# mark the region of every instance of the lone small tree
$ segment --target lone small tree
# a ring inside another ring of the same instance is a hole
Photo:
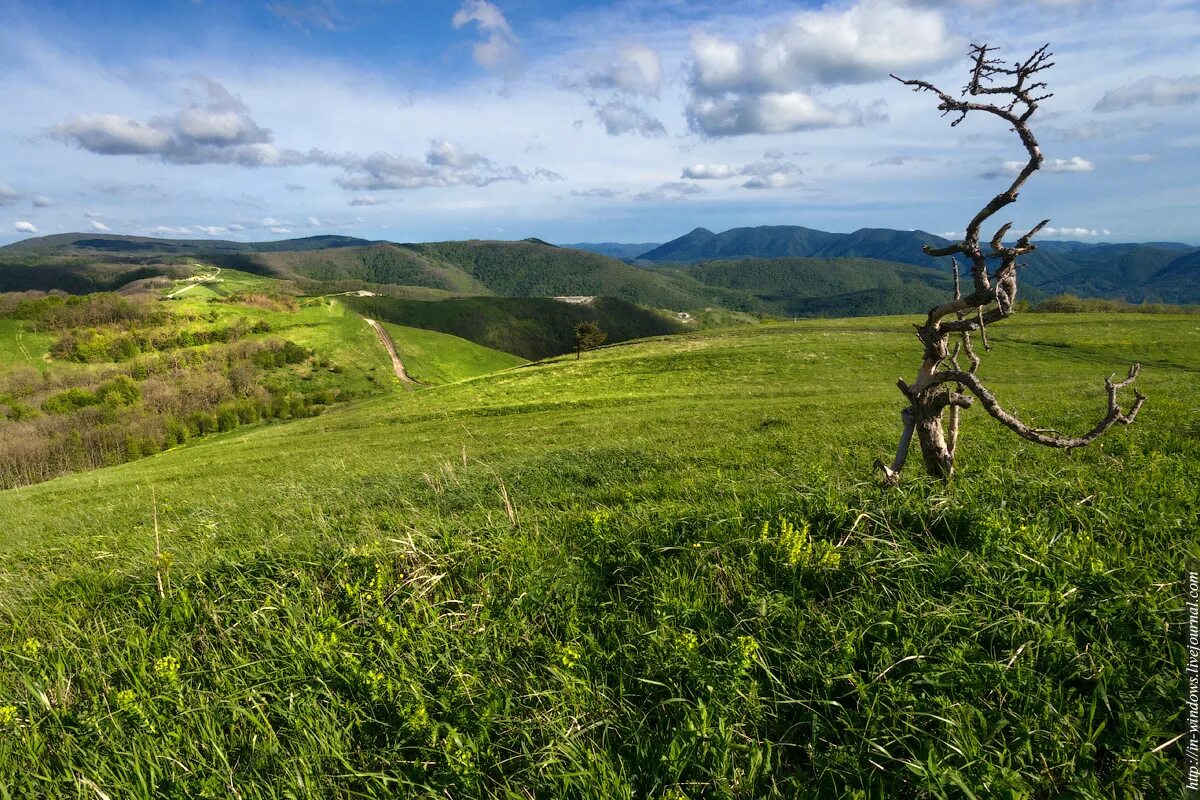
[[[585,321],[576,325],[574,343],[578,361],[583,350],[589,350],[600,346],[606,341],[607,335],[595,321]]]
[[[976,397],[992,417],[1025,439],[1046,446],[1070,449],[1089,445],[1116,423],[1131,424],[1147,398],[1138,391],[1127,413],[1121,410],[1116,393],[1134,382],[1141,366],[1133,363],[1125,380],[1105,379],[1108,412],[1086,435],[1068,436],[1030,426],[1003,409],[975,374],[981,361],[972,344],[972,332],[978,332],[985,349],[990,350],[986,327],[1013,314],[1017,291],[1018,257],[1035,250],[1031,240],[1050,220],[1043,220],[1011,245],[1004,242],[1012,223],[1003,224],[989,240],[987,252],[981,244],[981,226],[998,211],[1016,200],[1023,184],[1042,164],[1043,156],[1028,123],[1041,101],[1051,96],[1037,75],[1053,65],[1047,44],[1023,61],[1010,64],[990,55],[997,49],[986,45],[972,45],[970,77],[958,98],[925,81],[892,77],[915,91],[936,94],[943,116],[957,114],[950,126],[957,126],[970,112],[984,112],[1000,118],[1017,134],[1029,157],[1008,188],[988,201],[967,224],[962,240],[942,248],[923,248],[930,257],[951,256],[954,279],[954,298],[930,309],[924,323],[915,332],[924,349],[923,361],[912,386],[901,379],[897,384],[909,404],[902,412],[903,429],[895,458],[890,466],[876,460],[888,483],[897,483],[915,430],[927,473],[946,480],[953,472],[961,409],[971,408]],[[958,254],[970,261],[971,291],[964,296],[960,283]],[[961,353],[970,361],[969,369],[962,369],[957,359]],[[995,103],[975,100],[980,97],[997,99]],[[948,409],[949,421],[945,430],[942,424]],[[957,335],[952,353],[948,340]],[[989,259],[997,264],[989,273]]]

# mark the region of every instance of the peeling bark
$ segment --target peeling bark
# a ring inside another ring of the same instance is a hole
[[[898,386],[910,404],[901,414],[904,425],[896,455],[890,467],[879,460],[875,461],[888,483],[897,483],[915,432],[927,474],[944,480],[952,477],[962,411],[971,407],[976,397],[992,417],[1025,439],[1046,446],[1069,449],[1086,446],[1116,424],[1131,425],[1147,398],[1138,391],[1128,412],[1122,412],[1116,393],[1135,381],[1141,366],[1134,364],[1123,381],[1105,380],[1109,412],[1086,435],[1070,436],[1034,428],[1003,409],[975,374],[981,362],[972,345],[971,334],[977,331],[986,352],[991,350],[986,327],[1010,316],[1015,310],[1018,288],[1018,257],[1036,249],[1032,239],[1050,220],[1043,220],[1009,246],[1004,241],[1013,223],[1002,224],[987,243],[987,250],[981,243],[981,227],[997,212],[1016,201],[1024,184],[1043,162],[1040,147],[1028,124],[1041,101],[1051,96],[1037,76],[1054,64],[1046,44],[1024,61],[1011,64],[990,56],[997,48],[972,44],[970,79],[958,98],[925,81],[893,78],[916,91],[936,94],[943,115],[958,114],[950,125],[957,126],[970,112],[984,112],[1001,118],[1017,134],[1029,158],[1008,187],[993,197],[970,219],[962,240],[942,248],[923,248],[932,257],[952,256],[954,298],[930,309],[923,324],[915,327],[924,350],[923,360],[912,386],[899,379]],[[957,256],[962,254],[970,264],[971,292],[963,296]],[[971,368],[962,371],[957,359],[961,352],[967,355]],[[1001,101],[994,103],[972,99],[1000,95]],[[948,340],[955,334],[960,338],[951,353]],[[989,273],[989,262],[999,262]]]

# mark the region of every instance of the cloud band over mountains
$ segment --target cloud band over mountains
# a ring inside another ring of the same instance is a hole
[[[446,139],[433,140],[423,159],[380,152],[368,155],[330,153],[316,148],[302,151],[277,147],[271,131],[258,125],[243,102],[214,80],[200,79],[206,99],[172,115],[143,122],[111,113],[86,114],[51,129],[51,136],[102,156],[141,156],[176,165],[220,164],[251,168],[311,166],[339,167],[344,171],[334,182],[344,189],[359,191],[409,190],[462,185],[480,187],[501,181],[562,180],[562,176],[542,168],[526,171],[514,166],[500,165],[485,156],[464,151]]]

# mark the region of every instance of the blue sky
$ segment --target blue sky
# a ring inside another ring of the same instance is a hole
[[[911,93],[887,77],[890,72],[961,87],[969,42],[986,40],[1014,59],[1049,41],[1058,63],[1046,76],[1055,94],[1034,117],[1048,166],[1031,180],[1012,214],[1017,227],[1051,217],[1050,238],[1102,241],[1165,240],[1199,242],[1200,6],[1194,2],[1125,3],[1090,0],[847,0],[843,2],[651,2],[328,0],[168,0],[107,3],[3,1],[0,142],[0,244],[34,235],[80,230],[193,238],[271,239],[327,233],[406,241],[537,236],[551,241],[666,241],[700,225],[715,230],[758,224],[797,224],[839,232],[881,226],[952,234],[999,187],[1022,150],[994,119],[970,119],[953,129],[935,111],[933,98]]]

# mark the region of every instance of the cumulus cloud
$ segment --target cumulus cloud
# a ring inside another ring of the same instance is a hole
[[[259,126],[249,114],[246,106],[219,83],[201,78],[205,99],[168,117],[142,122],[110,113],[84,114],[51,130],[53,136],[100,155],[141,155],[176,164],[233,164],[251,167],[306,163],[313,159],[292,151],[282,151],[273,144],[271,132]]]
[[[1151,76],[1107,92],[1095,105],[1095,111],[1108,112],[1122,111],[1139,106],[1163,107],[1193,103],[1200,99],[1200,75],[1187,75],[1176,78],[1171,78],[1160,76]]]
[[[249,167],[276,167],[310,165],[341,167],[344,173],[334,182],[349,190],[413,189],[456,185],[485,186],[497,181],[562,180],[563,176],[540,167],[528,173],[516,167],[499,165],[482,155],[467,152],[445,139],[433,140],[424,160],[381,152],[364,157],[353,153],[333,154],[311,148],[307,153],[275,147],[271,132],[255,123],[244,104],[220,84],[204,79],[205,100],[171,116],[143,123],[113,114],[88,114],[55,128],[52,135],[100,155],[140,155],[175,164],[222,164]],[[115,194],[152,187],[103,182],[92,185],[96,191]],[[652,131],[654,122],[635,119],[626,123]],[[622,123],[614,117],[614,126]]]
[[[40,208],[50,207],[54,205],[53,199],[44,195],[33,195],[30,200],[34,206]]]
[[[18,221],[14,223],[13,227],[16,232],[35,234],[39,232],[35,225],[28,221]]]
[[[768,160],[747,165],[740,170],[740,175],[751,176],[749,180],[742,184],[745,189],[779,189],[794,188],[802,184],[803,169],[793,163],[775,160]]]
[[[683,168],[681,178],[696,180],[723,179],[732,177],[737,174],[730,165],[721,163],[705,164],[700,163],[688,166]]]
[[[231,230],[225,226],[207,226],[197,225],[194,229],[209,236],[227,235]]]
[[[307,220],[307,227],[312,228],[318,228],[322,227],[322,223],[317,218],[309,216]]]
[[[482,155],[467,152],[447,140],[433,140],[424,160],[378,152],[365,158],[346,157],[332,163],[340,163],[345,169],[344,174],[335,180],[337,184],[349,190],[372,191],[456,186],[461,185],[480,187],[501,181],[515,181],[523,183],[533,180],[563,180],[562,176],[549,170],[539,168],[527,173],[514,166],[503,166]]]
[[[90,222],[89,227],[93,231],[101,233],[106,233],[110,232],[110,227],[98,220],[95,219]]]
[[[681,199],[687,196],[700,194],[704,192],[703,188],[694,184],[683,182],[669,182],[661,184],[653,189],[635,195],[635,200],[646,201],[660,201]]]
[[[1079,156],[1074,156],[1068,159],[1050,159],[1044,162],[1042,168],[1049,172],[1062,173],[1091,172],[1095,170],[1095,164]]]
[[[357,195],[348,201],[348,205],[357,207],[362,206],[375,206],[387,204],[389,202],[386,198],[382,198],[371,195]]]
[[[760,133],[771,134],[830,128],[862,126],[866,121],[877,121],[887,117],[882,104],[875,104],[865,111],[856,104],[848,103],[835,106],[826,106],[804,91],[731,94],[718,97],[697,97],[687,104],[686,112],[690,128],[708,137],[718,137]]]
[[[1157,157],[1153,154],[1145,153],[1140,153],[1129,156],[1130,161],[1141,164],[1148,163],[1155,161]]]
[[[654,137],[666,135],[666,130],[662,123],[643,109],[621,100],[615,100],[601,104],[594,104],[595,112],[608,134],[614,136],[630,133],[635,133],[645,137]]]
[[[814,87],[864,83],[884,78],[891,72],[916,72],[943,63],[963,49],[958,39],[948,33],[941,12],[935,9],[913,9],[893,0],[865,0],[848,8],[802,12],[788,22],[765,30],[749,41],[737,41],[709,33],[696,33],[691,41],[690,98],[686,111],[692,129],[709,136],[772,133],[856,125],[879,118],[878,111],[872,117],[853,106],[829,106],[814,98]]]
[[[193,232],[191,228],[182,226],[173,226],[160,225],[142,229],[144,233],[161,236],[190,236]]]
[[[618,49],[615,59],[602,68],[589,71],[581,77],[568,78],[561,81],[560,87],[585,94],[598,119],[610,136],[633,133],[648,137],[665,135],[666,131],[662,123],[640,104],[646,99],[659,97],[663,81],[663,70],[659,54],[654,50],[641,44],[629,44]],[[577,121],[575,126],[582,127],[582,121]]]
[[[498,7],[486,0],[465,0],[452,19],[452,25],[456,30],[473,23],[481,37],[473,46],[473,57],[478,64],[487,69],[511,69],[520,63],[520,53],[517,40],[507,20]]]
[[[1077,155],[1067,159],[1047,159],[1043,162],[1041,170],[1052,173],[1078,173],[1091,172],[1095,170],[1095,164]],[[1025,166],[1027,161],[1004,161],[999,167],[987,170],[979,174],[980,178],[991,179],[1017,175]]]
[[[652,97],[659,97],[663,79],[663,70],[659,54],[651,48],[637,43],[620,47],[614,60],[604,68],[589,72],[578,82],[567,81],[568,88],[583,88],[595,90],[611,90],[625,94]]]
[[[21,199],[21,195],[10,187],[6,185],[0,184],[0,207],[14,205]]]

